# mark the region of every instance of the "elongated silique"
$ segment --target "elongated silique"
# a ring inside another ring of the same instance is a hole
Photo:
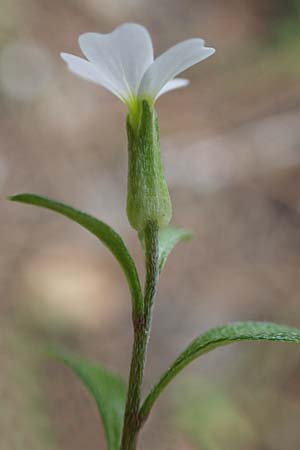
[[[127,203],[127,213],[129,221],[132,227],[142,233],[147,223],[157,223],[159,227],[164,227],[168,225],[171,219],[172,213],[172,209],[170,197],[165,177],[163,163],[161,158],[160,141],[160,136],[157,115],[154,108],[147,100],[142,100],[139,123],[134,125],[129,115],[127,121],[128,149],[128,180]]]

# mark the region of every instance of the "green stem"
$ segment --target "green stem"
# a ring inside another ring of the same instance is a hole
[[[163,375],[158,382],[152,389],[146,398],[142,405],[140,409],[139,417],[140,427],[144,424],[147,419],[154,404],[161,393],[165,388],[174,378],[189,362],[183,361],[176,361]]]
[[[158,242],[158,227],[156,223],[148,223],[144,230],[145,242],[146,268],[146,276],[144,296],[144,315],[140,316],[134,317],[134,338],[128,387],[127,400],[125,410],[121,450],[135,450],[136,448],[138,435],[141,425],[139,418],[139,412],[141,401],[141,396],[147,350],[150,335],[152,318],[152,313],[159,275]]]

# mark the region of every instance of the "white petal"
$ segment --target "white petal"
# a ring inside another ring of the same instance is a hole
[[[111,91],[113,88],[110,82],[102,77],[101,78],[101,74],[93,64],[88,61],[84,59],[71,54],[61,53],[61,57],[67,64],[70,71],[74,73],[80,77],[96,83],[101,85]],[[121,94],[114,91],[115,95],[116,95],[122,99]]]
[[[182,88],[188,85],[189,84],[189,80],[180,78],[176,78],[166,83],[164,87],[160,90],[156,97],[156,99],[162,95],[172,90],[179,89],[177,88]]]
[[[171,48],[157,58],[151,65],[143,76],[139,90],[139,95],[143,96],[148,95],[155,98],[164,86],[177,75],[197,63],[207,58],[216,51],[212,48],[208,48],[204,46],[204,40],[196,38],[184,41]]]
[[[115,29],[111,34],[88,33],[82,34],[79,38],[79,44],[82,51],[91,63],[95,65],[101,76],[106,83],[105,88],[109,83],[111,86],[110,90],[117,95],[122,96],[124,100],[130,99],[133,95],[137,95],[139,84],[145,72],[153,61],[153,50],[151,38],[147,30],[142,26],[135,24],[125,24]]]

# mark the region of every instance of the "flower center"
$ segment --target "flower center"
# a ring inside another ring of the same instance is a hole
[[[138,130],[137,129],[139,125],[141,112],[141,103],[140,99],[136,96],[133,96],[126,100],[127,107],[128,105],[129,115],[129,120],[131,125],[134,130]]]

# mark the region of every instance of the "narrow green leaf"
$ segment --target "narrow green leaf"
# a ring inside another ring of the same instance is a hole
[[[108,450],[119,450],[120,441],[121,437],[126,397],[126,388],[125,384],[121,378],[102,367],[98,364],[88,361],[80,356],[74,354],[61,349],[53,348],[49,351],[50,355],[64,363],[67,366],[79,377],[95,400],[98,408],[104,429],[107,441],[107,446]]]
[[[179,241],[184,241],[189,240],[193,238],[193,233],[189,231],[183,229],[179,229],[172,227],[166,227],[159,230],[159,268],[161,273],[164,266],[169,255],[173,249]]]
[[[157,398],[164,389],[177,374],[191,362],[200,356],[218,347],[223,346],[240,341],[272,341],[277,342],[300,343],[300,329],[272,323],[262,322],[237,322],[212,329],[197,338],[184,350],[156,384],[146,399],[141,409],[141,419],[145,420]]]
[[[120,264],[126,276],[132,297],[134,312],[142,313],[143,309],[143,296],[138,274],[135,264],[122,239],[112,228],[103,222],[92,216],[65,204],[56,201],[48,198],[28,193],[24,193],[10,196],[9,200],[37,206],[52,210],[67,217],[76,222],[96,236],[112,253],[116,258]]]

